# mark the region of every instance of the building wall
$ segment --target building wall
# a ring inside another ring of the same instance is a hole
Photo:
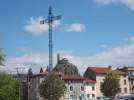
[[[130,86],[129,82],[128,75],[127,76],[121,75],[120,76],[120,83],[121,95],[131,94],[130,93]],[[126,85],[124,81],[126,80]],[[126,91],[125,93],[125,89],[126,87]]]
[[[84,99],[81,100],[85,100],[85,88],[84,85],[83,80],[71,80],[73,81],[69,80],[64,80],[67,88],[67,91],[66,91],[64,96],[65,100],[72,100],[70,97],[72,94],[73,96],[73,100],[79,100],[79,99],[82,95],[84,98]],[[83,86],[84,87],[84,91],[81,91],[81,86]],[[70,91],[70,87],[72,86],[73,87],[73,91]]]
[[[30,81],[30,97],[31,99],[29,100],[43,100],[45,99],[41,99],[43,98],[40,96],[38,91],[39,87],[39,86],[41,82],[45,77],[46,76],[39,76],[37,77],[32,77]]]
[[[96,83],[85,83],[85,98],[86,96],[85,100],[93,99],[93,96],[92,97],[93,93],[95,97],[94,98],[96,98]],[[92,90],[92,87],[94,87],[94,90]],[[89,98],[88,96],[89,94]]]
[[[103,96],[100,90],[101,89],[101,85],[103,82],[104,77],[105,79],[105,74],[97,74],[96,77],[96,97],[102,97]]]
[[[128,71],[130,82],[130,89],[131,91],[130,90],[131,94],[134,94],[134,67],[128,67]]]
[[[86,77],[88,77],[94,80],[96,80],[96,74],[89,68],[88,67],[83,76]]]

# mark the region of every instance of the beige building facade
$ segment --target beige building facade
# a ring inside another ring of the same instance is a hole
[[[110,69],[113,67],[109,66],[107,68],[105,67],[88,67],[83,76],[86,77],[88,77],[96,81],[96,93],[97,97],[102,97],[103,95],[101,92],[101,86],[103,82],[103,78],[104,79],[107,72],[113,69]],[[120,91],[119,95],[124,96],[122,95],[127,95],[131,94],[130,88],[129,75],[127,73],[120,70],[113,70],[116,72],[120,75]]]
[[[96,81],[96,97],[102,97],[103,96],[100,90],[101,88],[102,82],[103,84],[103,79],[105,78],[105,74],[109,71],[111,70],[111,66],[106,67],[108,68],[104,67],[88,67],[83,76],[86,77],[88,77]]]
[[[130,88],[129,75],[126,73],[120,70],[115,70],[120,76],[120,93],[118,94],[123,95],[127,95],[131,94]]]

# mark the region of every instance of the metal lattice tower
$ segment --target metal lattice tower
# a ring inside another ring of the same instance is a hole
[[[49,69],[48,69],[51,73],[53,70],[53,50],[52,37],[52,25],[55,20],[57,20],[61,19],[61,15],[57,16],[54,16],[52,13],[52,8],[53,7],[49,6],[49,11],[47,19],[41,21],[41,24],[43,24],[47,23],[49,26]]]

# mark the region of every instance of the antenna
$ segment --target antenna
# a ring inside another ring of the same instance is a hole
[[[53,16],[52,11],[52,6],[49,6],[49,11],[47,19],[41,21],[40,23],[43,24],[47,23],[49,26],[49,72],[52,72],[53,70],[53,51],[52,38],[52,25],[55,20],[57,20],[61,19],[61,15],[55,16]]]

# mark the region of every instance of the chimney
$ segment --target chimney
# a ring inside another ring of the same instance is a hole
[[[111,70],[112,68],[112,66],[110,64],[108,67],[108,70]]]
[[[123,71],[126,72],[127,72],[127,66],[124,66]]]

